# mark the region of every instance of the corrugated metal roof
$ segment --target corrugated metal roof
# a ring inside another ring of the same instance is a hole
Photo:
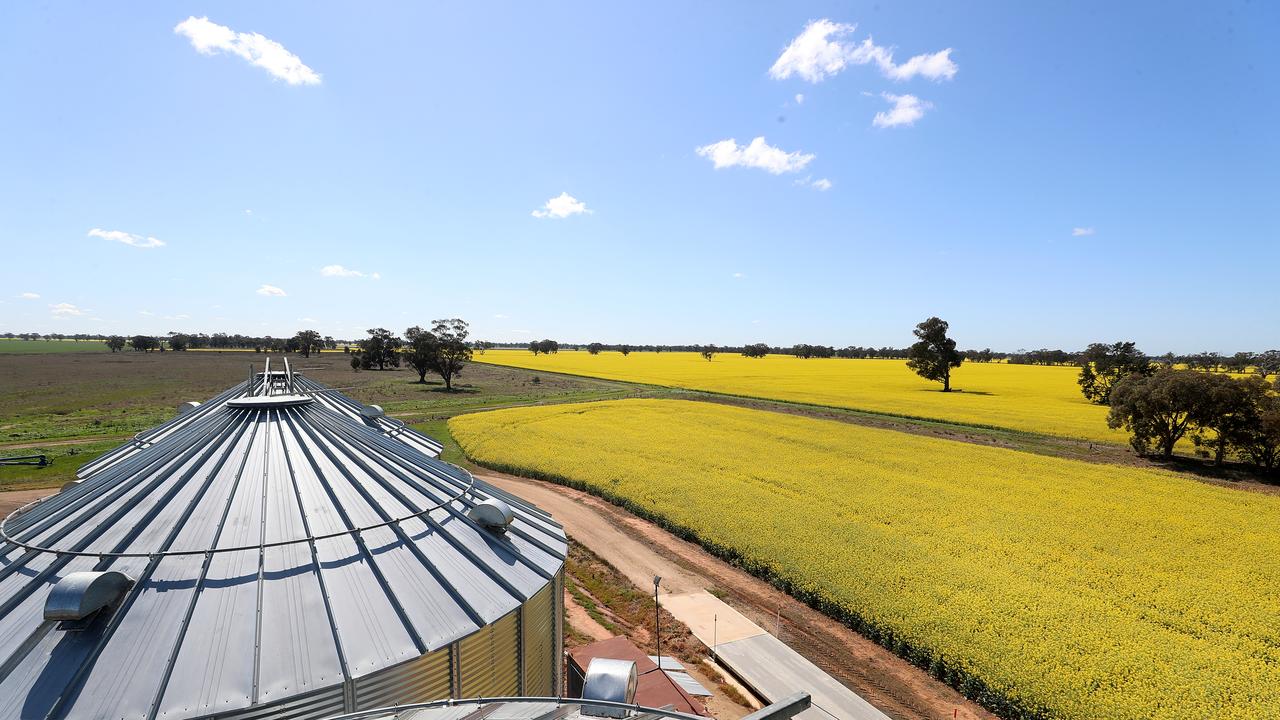
[[[252,379],[239,383],[187,413],[180,414],[159,426],[137,434],[132,441],[104,454],[81,468],[76,475],[82,479],[125,460],[162,439],[189,427],[225,406],[227,402],[240,397],[259,395],[262,391],[263,376],[260,372]],[[327,387],[300,374],[295,374],[295,387],[299,394],[310,395],[328,407],[432,457],[438,456],[443,446],[437,441],[393,418],[385,417],[370,418],[362,415],[363,405],[338,391]]]
[[[316,399],[301,405],[236,408],[228,400],[261,391],[261,374],[147,434],[85,472],[83,481],[7,520],[0,550],[0,699],[0,717],[190,717],[229,711],[322,690],[440,648],[504,616],[547,585],[563,565],[567,545],[563,531],[546,513],[424,453],[421,436],[362,416],[355,402],[298,376],[294,389]],[[51,585],[74,571],[115,569],[136,580],[118,608],[102,612],[79,632],[42,618]],[[509,503],[516,518],[505,533],[486,531],[466,516],[470,507],[493,496]]]

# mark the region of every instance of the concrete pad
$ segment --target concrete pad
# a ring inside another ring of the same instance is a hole
[[[716,654],[719,662],[729,668],[755,691],[772,703],[798,690],[808,691],[813,699],[811,708],[795,716],[801,720],[887,720],[887,716],[772,635],[762,633],[757,635],[718,645]]]
[[[715,643],[722,644],[762,634],[766,632],[735,609],[704,590],[691,593],[660,595],[660,602],[670,613],[690,628],[694,635],[709,648]]]

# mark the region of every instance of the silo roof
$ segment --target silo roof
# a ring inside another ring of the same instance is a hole
[[[237,398],[260,395],[263,389],[264,373],[258,373],[251,378],[232,387],[188,412],[180,414],[168,421],[136,435],[133,440],[106,453],[82,467],[76,475],[82,479],[129,458],[172,433],[178,432]],[[294,373],[295,392],[312,397],[335,411],[376,429],[381,433],[432,457],[437,457],[442,450],[442,444],[396,419],[383,416],[371,417],[362,412],[366,406],[338,391],[327,387],[298,373]],[[283,374],[283,371],[270,371],[271,375]]]
[[[0,698],[0,717],[190,717],[239,709],[331,687],[442,647],[509,613],[546,586],[562,567],[567,548],[564,530],[547,513],[425,453],[322,390],[323,386],[299,378],[293,391],[307,393],[306,402],[234,407],[231,401],[263,390],[258,383],[244,382],[117,457],[85,474],[83,481],[5,520],[0,555]],[[118,602],[75,629],[43,618],[44,606],[54,584],[79,570],[121,572],[134,582]],[[494,497],[508,503],[515,517],[504,533],[487,528],[469,518],[471,508]]]

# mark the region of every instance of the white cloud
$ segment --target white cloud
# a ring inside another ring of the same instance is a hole
[[[84,316],[84,311],[73,304],[67,303],[50,304],[51,311],[53,316],[57,317]]]
[[[496,319],[506,319],[509,317],[505,314],[499,313],[495,313],[492,317]]]
[[[857,25],[835,23],[827,19],[809,22],[800,34],[784,50],[769,70],[769,74],[776,79],[785,79],[795,74],[812,83],[816,83],[841,71],[848,64],[848,46],[833,38],[840,38],[854,31]]]
[[[571,196],[566,192],[562,192],[559,196],[550,199],[539,209],[532,211],[531,215],[536,218],[550,218],[561,219],[580,214],[590,214],[594,211],[587,208],[585,203]]]
[[[832,182],[825,178],[821,178],[811,182],[811,187],[824,192],[828,190],[833,186]]]
[[[190,314],[182,313],[176,315],[168,316],[164,316],[163,320],[183,320],[190,319]]]
[[[146,310],[142,310],[138,313],[144,316],[154,316],[154,313],[150,311]]]
[[[257,294],[265,296],[278,297],[282,297],[286,296],[286,292],[278,287],[267,284],[263,284],[260,288],[256,290]]]
[[[1074,237],[1091,236],[1096,234],[1096,229],[1093,227],[1076,227],[1072,229],[1072,236]]]
[[[746,277],[745,273],[739,272],[734,272],[733,274],[732,272],[732,277],[736,279],[745,279]]]
[[[318,322],[316,319],[308,317],[304,317],[300,318],[297,318],[297,322],[308,323],[313,324]]]
[[[900,65],[893,63],[893,49],[876,45],[870,36],[857,45],[842,40],[856,29],[856,25],[832,22],[826,18],[809,23],[781,54],[769,71],[771,77],[782,80],[796,75],[811,83],[817,83],[840,72],[849,65],[862,65],[874,63],[886,77],[898,81],[906,81],[918,76],[933,80],[952,79],[959,68],[950,58],[951,48],[932,53],[914,56]]]
[[[816,155],[797,152],[787,152],[767,144],[764,137],[756,137],[749,145],[739,146],[733,138],[696,148],[697,154],[711,160],[716,169],[739,166],[763,169],[772,174],[779,174],[800,171],[814,159]]]
[[[805,97],[803,94],[798,93],[793,97],[797,105],[801,105],[804,103]]]
[[[877,112],[873,119],[873,125],[884,128],[905,125],[909,126],[924,116],[926,110],[932,108],[932,104],[910,94],[898,95],[887,93],[881,93],[882,98],[894,105],[888,112]]]
[[[94,228],[87,233],[87,237],[95,237],[113,241],[144,249],[149,248],[163,247],[166,243],[154,237],[148,237],[116,230],[109,231],[98,228]]]
[[[30,300],[34,299],[38,299],[41,297],[38,293],[30,292],[24,292],[17,296],[17,297],[21,299],[26,299]]]
[[[175,26],[174,32],[189,38],[193,47],[201,54],[208,55],[225,52],[239,56],[253,65],[264,69],[275,78],[283,80],[291,85],[316,85],[321,83],[321,76],[303,63],[299,57],[290,52],[279,43],[257,33],[240,33],[211,21],[206,17],[197,18],[192,16]]]
[[[950,59],[951,47],[931,54],[925,54],[914,56],[905,63],[895,66],[891,62],[891,54],[889,61],[881,65],[882,72],[889,78],[899,81],[909,80],[918,75],[934,81],[953,78],[958,70],[958,66]]]
[[[376,272],[369,273],[347,268],[341,265],[335,264],[326,266],[320,269],[320,274],[325,277],[351,277],[368,278],[376,280],[380,279],[380,273]]]

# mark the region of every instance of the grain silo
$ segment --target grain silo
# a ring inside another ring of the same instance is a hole
[[[268,370],[249,379],[85,467],[77,483],[5,519],[0,534],[0,718],[314,718],[366,708],[453,697],[558,694],[560,690],[562,591],[566,536],[550,515],[431,456],[440,446],[381,414],[293,373]]]

